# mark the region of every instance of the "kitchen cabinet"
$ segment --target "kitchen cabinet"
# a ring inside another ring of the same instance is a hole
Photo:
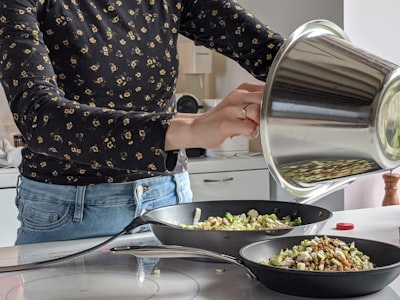
[[[17,168],[9,168],[5,169],[0,169],[0,224],[1,228],[0,235],[0,247],[10,246],[14,244],[16,238],[16,234],[19,224],[17,217],[18,211],[15,205],[16,190],[17,180],[19,173]]]
[[[0,247],[10,246],[14,244],[16,238],[16,234],[19,224],[17,217],[18,211],[15,205],[16,189],[14,188],[8,188],[4,189],[0,189],[0,197],[1,205],[0,214],[1,226],[0,243]]]
[[[193,194],[193,201],[220,200],[266,200],[293,201],[294,197],[278,185],[269,172],[263,156],[257,156],[209,157],[190,158],[188,166]],[[339,211],[344,209],[344,190],[339,190],[322,198],[313,204],[334,211]]]
[[[194,159],[189,159],[188,167],[193,195],[193,201],[221,200],[268,200],[270,196],[269,191],[269,173],[262,156],[254,157],[247,157],[205,157]]]

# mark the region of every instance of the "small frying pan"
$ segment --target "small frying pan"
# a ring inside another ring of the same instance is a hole
[[[140,257],[157,257],[162,258],[175,257],[200,257],[220,260],[238,265],[246,270],[251,277],[260,281],[265,287],[281,293],[299,296],[317,298],[341,298],[362,296],[380,291],[400,275],[400,246],[371,240],[348,237],[336,237],[348,243],[355,242],[356,247],[370,257],[372,262],[376,264],[376,268],[363,271],[336,271],[332,272],[316,271],[306,271],[286,269],[259,264],[260,261],[264,261],[278,253],[283,249],[290,248],[305,239],[313,239],[315,235],[307,236],[292,236],[256,242],[246,245],[239,251],[240,258],[230,256],[196,248],[177,246],[139,246],[117,247],[111,249],[112,253],[130,254]]]

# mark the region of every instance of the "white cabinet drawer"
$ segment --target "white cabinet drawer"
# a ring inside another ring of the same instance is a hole
[[[0,234],[0,247],[10,246],[14,245],[17,233],[17,230],[19,226],[19,222],[17,219],[18,211],[15,205],[16,189],[15,187],[13,188],[0,189],[0,223],[1,227]]]
[[[196,174],[190,174],[191,185],[193,193],[193,201],[224,200],[269,200],[269,174],[267,169],[259,169],[257,170],[249,170],[226,172],[215,172]]]

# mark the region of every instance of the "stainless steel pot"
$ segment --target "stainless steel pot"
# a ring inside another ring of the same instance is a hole
[[[265,93],[262,105],[260,130],[262,147],[265,160],[274,179],[287,191],[299,198],[312,197],[327,193],[332,187],[351,182],[359,175],[397,168],[400,164],[400,67],[353,45],[347,36],[337,25],[325,20],[315,20],[300,27],[289,37],[273,62],[266,84]]]

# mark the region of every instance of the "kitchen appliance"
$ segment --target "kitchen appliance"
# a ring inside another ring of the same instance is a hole
[[[327,194],[350,183],[363,174],[393,169],[400,165],[400,67],[355,46],[338,26],[326,20],[315,20],[300,26],[286,41],[274,60],[267,79],[262,106],[260,131],[263,154],[272,176],[282,187],[295,196],[311,198],[316,195]]]
[[[203,107],[199,102],[199,100],[193,95],[189,93],[176,93],[177,111],[183,113],[192,113],[197,114]],[[205,149],[201,148],[189,148],[185,150],[188,157],[197,157],[201,156],[205,154]]]
[[[187,113],[195,113],[193,114],[199,113],[199,112],[203,107],[204,106],[200,105],[199,100],[193,95],[189,93],[176,93],[177,110],[178,112]]]
[[[306,236],[294,236],[271,240],[257,242],[244,246],[240,251],[240,259],[213,252],[206,251],[202,249],[174,246],[142,246],[118,247],[110,249],[115,253],[129,253],[141,258],[156,257],[160,258],[175,257],[198,257],[215,259],[235,264],[245,269],[251,278],[257,279],[264,285],[270,289],[281,293],[304,297],[321,298],[337,298],[354,297],[371,294],[381,290],[398,277],[400,273],[400,247],[397,245],[364,239],[335,236],[328,236],[333,239],[337,238],[349,244],[354,242],[357,248],[365,254],[370,256],[370,261],[376,263],[376,268],[358,271],[310,271],[289,269],[260,264],[261,261],[265,261],[279,253],[284,249],[292,249],[293,245],[298,245],[305,239],[311,240],[315,238],[315,234]]]

